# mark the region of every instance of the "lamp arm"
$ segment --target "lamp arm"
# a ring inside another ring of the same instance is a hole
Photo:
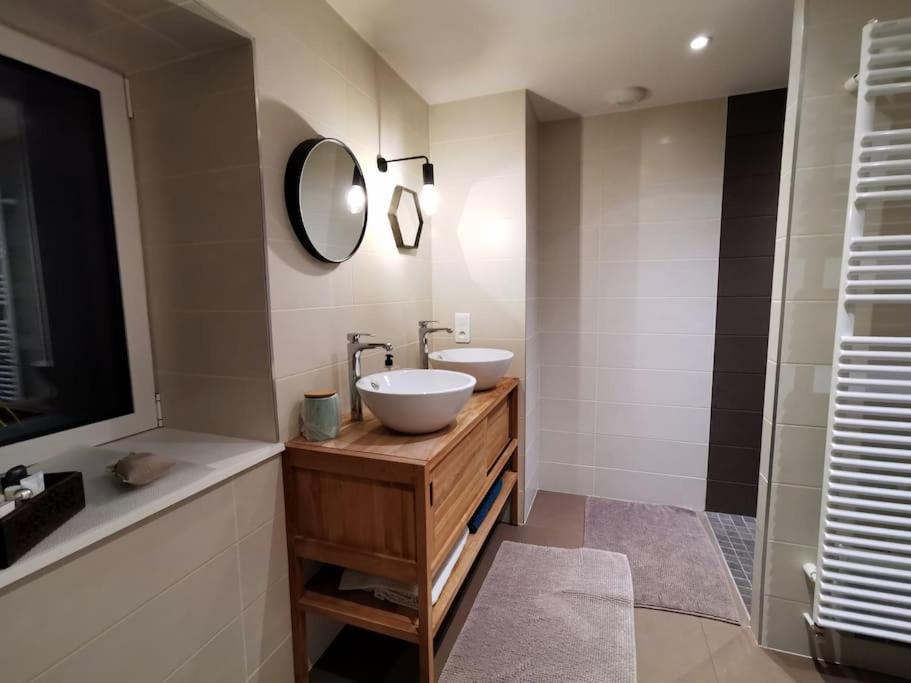
[[[431,163],[429,159],[426,155],[417,155],[413,156],[391,159],[386,159],[386,163],[391,163],[411,160],[422,159],[427,163]]]

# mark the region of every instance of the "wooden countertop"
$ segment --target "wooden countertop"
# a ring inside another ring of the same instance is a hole
[[[337,438],[319,443],[309,442],[300,435],[286,443],[288,449],[299,449],[311,452],[336,453],[359,457],[417,464],[428,464],[437,457],[445,454],[452,448],[519,384],[517,378],[502,378],[494,388],[473,394],[452,425],[440,431],[422,435],[407,435],[390,430],[373,417],[357,422],[348,422],[343,425]]]

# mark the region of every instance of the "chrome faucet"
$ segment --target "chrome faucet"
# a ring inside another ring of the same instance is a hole
[[[431,323],[436,323],[439,321],[431,320],[423,320],[418,322],[418,333],[419,367],[426,370],[429,366],[428,354],[429,356],[428,341],[429,335],[436,332],[446,332],[451,334],[453,330],[447,327],[430,327]]]
[[[351,420],[363,420],[362,402],[356,384],[361,375],[361,352],[369,349],[382,348],[391,354],[393,347],[390,343],[382,342],[360,342],[361,337],[368,337],[373,335],[369,333],[354,332],[347,334],[347,346]]]

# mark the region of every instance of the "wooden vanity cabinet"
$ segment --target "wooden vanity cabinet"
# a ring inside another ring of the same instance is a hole
[[[433,434],[412,436],[392,432],[372,418],[346,424],[336,439],[316,444],[297,437],[286,444],[283,467],[290,574],[295,675],[296,681],[307,681],[306,612],[315,612],[325,617],[415,643],[419,646],[421,682],[434,681],[433,639],[492,528],[509,500],[511,524],[518,522],[518,380],[505,377],[494,389],[473,394],[453,425]],[[349,568],[418,585],[418,608],[413,610],[382,601],[365,592],[337,590],[343,568]],[[432,580],[490,487],[502,476],[503,486],[481,528],[468,541],[436,605],[431,604]],[[324,563],[311,577],[305,571],[305,561]]]

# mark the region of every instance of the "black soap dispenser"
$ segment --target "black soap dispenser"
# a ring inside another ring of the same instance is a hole
[[[386,353],[384,365],[387,370],[392,370],[394,363],[394,356],[392,352]]]

